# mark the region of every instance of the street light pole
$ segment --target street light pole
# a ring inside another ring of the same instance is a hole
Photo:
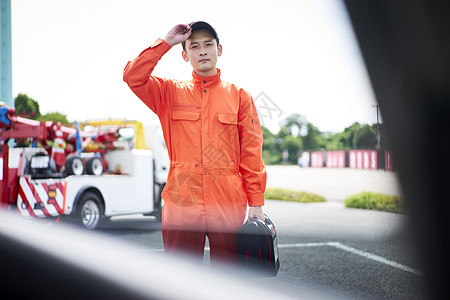
[[[381,161],[382,156],[384,161],[385,159],[385,158],[381,151],[380,140],[380,133],[379,124],[380,126],[379,119],[379,106],[378,104],[376,105],[372,105],[372,107],[376,107],[377,111],[377,143],[376,147],[377,153],[377,169],[385,169]],[[385,166],[385,161],[384,164]]]
[[[376,105],[372,105],[372,107],[376,107],[377,111],[377,145],[376,147],[378,152],[380,149],[380,135],[379,124],[380,126],[379,121],[379,106],[378,104]]]

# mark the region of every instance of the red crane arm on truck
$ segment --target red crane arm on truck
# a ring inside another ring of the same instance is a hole
[[[5,145],[9,139],[14,138],[35,138],[39,140],[45,140],[47,136],[47,131],[45,122],[41,122],[20,117],[15,115],[15,109],[8,109],[7,111],[3,109],[3,114],[9,122],[9,124],[6,124],[0,121],[1,136],[1,140]]]
[[[39,142],[43,145],[47,145],[47,140],[52,140],[55,136],[55,132],[58,126],[53,122],[49,121],[40,121],[32,120],[17,116],[16,115],[16,109],[3,106],[0,109],[0,137],[2,149],[1,157],[3,158],[3,166],[2,179],[0,183],[0,205],[3,206],[9,203],[15,203],[17,192],[18,180],[17,173],[17,169],[9,169],[9,147],[8,143],[10,139],[27,139],[35,142]],[[60,129],[63,133],[63,136],[66,140],[69,135],[74,135],[76,131],[75,129],[68,127],[61,126]]]

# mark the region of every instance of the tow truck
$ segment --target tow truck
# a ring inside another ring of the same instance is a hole
[[[67,219],[88,229],[96,229],[102,220],[115,216],[132,214],[153,215],[160,221],[163,202],[161,193],[166,181],[169,164],[167,150],[157,125],[144,127],[141,122],[129,120],[108,120],[88,121],[70,126],[66,126],[50,121],[37,121],[18,116],[14,108],[0,106],[0,144],[1,148],[0,169],[0,206],[9,209],[16,209],[22,216],[40,218]]]

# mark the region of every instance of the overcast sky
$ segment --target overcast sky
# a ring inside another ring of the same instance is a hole
[[[159,37],[163,38],[175,24],[201,20],[208,22],[217,30],[224,54],[219,58],[218,66],[222,71],[222,79],[239,85],[252,93],[263,124],[276,133],[282,120],[292,113],[300,114],[323,131],[339,132],[356,121],[371,124],[376,122],[375,98],[343,3],[339,0],[295,0],[221,1],[81,0],[12,0],[13,97],[22,92],[38,101],[42,113],[57,111],[66,114],[70,121],[92,119],[121,117],[150,123],[158,121],[151,111],[136,97],[121,79],[124,66]],[[164,56],[153,73],[155,76],[186,80],[191,78],[192,67],[181,59],[181,46],[177,45]]]

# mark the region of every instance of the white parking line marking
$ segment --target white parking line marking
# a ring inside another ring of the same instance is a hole
[[[360,250],[343,244],[338,242],[316,242],[314,243],[305,243],[283,244],[279,244],[278,246],[280,249],[285,248],[293,248],[316,247],[321,247],[325,246],[334,247],[369,259],[375,261],[397,268],[420,276],[424,274],[420,271],[415,269],[385,258],[371,253],[369,252]],[[147,251],[154,251],[158,252],[161,251],[165,251],[162,249],[148,249]],[[205,251],[209,251],[210,249],[209,247],[205,247]]]
[[[279,244],[278,247],[281,248],[295,248],[310,247],[330,246],[332,246],[329,244],[333,242],[317,242],[315,243],[304,243],[286,244]]]
[[[355,254],[366,258],[372,260],[394,267],[417,275],[424,275],[421,271],[415,269],[385,258],[377,255],[348,246],[338,242],[320,242],[316,243],[305,243],[285,244],[281,244],[277,246],[280,248],[291,248],[312,247],[329,246],[333,247]]]

